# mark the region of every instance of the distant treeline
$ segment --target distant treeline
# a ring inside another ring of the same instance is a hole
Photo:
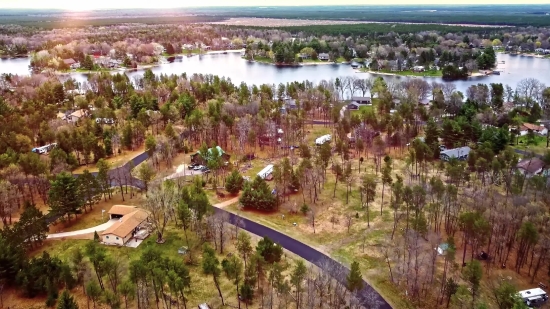
[[[391,32],[402,34],[407,33],[415,33],[425,31],[438,31],[442,33],[486,33],[488,28],[480,27],[473,27],[457,26],[434,24],[392,24],[371,23],[367,24],[352,24],[330,25],[291,26],[285,27],[272,27],[293,33],[304,32],[319,37],[326,35],[336,36],[340,35],[349,36],[357,36],[366,37],[370,36],[377,37],[380,35],[385,35]],[[235,26],[230,26],[237,28],[250,29],[254,28],[259,29],[264,29],[267,27]],[[490,28],[495,30],[501,28]]]
[[[14,24],[23,26],[40,28],[48,30],[51,29],[84,27],[91,26],[107,26],[128,23],[155,24],[170,24],[193,23],[212,22],[224,20],[226,18],[215,16],[167,16],[145,17],[114,17],[91,19],[81,19],[77,18],[71,19],[64,17],[54,17],[49,19],[43,16],[13,15],[11,16],[1,16],[0,21],[0,25]],[[0,29],[0,34],[10,34],[2,32],[9,31],[9,29]]]
[[[532,5],[528,6],[516,5],[477,5],[475,6],[328,6],[306,7],[272,7],[268,9],[255,7],[250,7],[234,9],[227,8],[209,9],[197,9],[197,13],[208,15],[214,15],[228,17],[246,17],[269,18],[340,20],[349,20],[387,22],[407,22],[463,24],[496,25],[525,26],[543,27],[550,26],[550,16],[546,15],[550,13],[550,5]]]

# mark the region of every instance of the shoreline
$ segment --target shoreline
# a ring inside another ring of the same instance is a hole
[[[358,73],[365,73],[377,75],[394,76],[408,77],[417,78],[442,78],[442,76],[424,76],[408,74],[400,74],[384,72],[375,71],[367,70],[369,71],[364,71],[358,70],[357,74]],[[470,78],[487,77],[493,75],[491,74],[485,74],[477,72],[473,73],[466,78]]]
[[[249,60],[242,57],[240,59],[250,62],[263,64],[282,67],[299,67],[306,66],[327,65],[335,65],[350,64],[346,62],[342,62],[338,63],[328,61],[324,62],[301,62],[290,64],[279,64],[271,62],[267,62],[255,60]]]

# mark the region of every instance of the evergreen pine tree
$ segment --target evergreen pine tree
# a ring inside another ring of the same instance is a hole
[[[73,296],[71,296],[67,290],[64,290],[61,295],[57,306],[57,309],[78,309],[78,306],[75,300],[74,300]]]
[[[360,271],[358,262],[354,261],[351,265],[351,269],[346,279],[347,281],[347,287],[350,292],[356,292],[362,289],[364,285],[362,275]]]

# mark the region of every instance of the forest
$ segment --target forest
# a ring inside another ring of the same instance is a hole
[[[375,78],[341,77],[316,84],[306,81],[275,85],[237,85],[221,77],[205,75],[155,75],[149,70],[132,82],[125,74],[94,73],[83,85],[70,79],[61,84],[56,75],[2,76],[0,107],[0,191],[0,214],[3,227],[0,238],[0,280],[24,298],[45,297],[46,305],[72,309],[79,299],[94,305],[99,302],[114,308],[128,305],[133,308],[185,306],[187,299],[196,300],[197,273],[210,280],[199,283],[216,291],[216,303],[223,307],[228,292],[234,304],[304,308],[366,307],[357,297],[365,279],[396,307],[523,308],[523,302],[515,297],[517,290],[538,284],[547,284],[550,271],[547,173],[524,174],[517,162],[542,162],[543,171],[550,166],[548,142],[541,152],[516,151],[519,143],[549,138],[530,129],[523,137],[521,132],[526,123],[537,124],[550,116],[550,88],[536,79],[525,79],[515,88],[500,84],[477,84],[461,94],[452,83],[429,83],[421,78],[398,82]],[[83,220],[102,203],[107,203],[117,195],[124,201],[140,201],[140,206],[149,212],[152,234],[144,247],[125,258],[95,240],[69,242],[71,250],[56,249],[56,240],[46,240],[50,223],[65,225]],[[252,244],[242,245],[238,225],[212,211],[213,201],[226,194],[240,200],[227,209],[254,221],[267,222],[286,216],[298,225],[278,225],[287,234],[313,246],[324,245],[350,269],[349,280],[330,279],[343,276],[306,266],[303,262],[281,259],[280,247],[267,238],[259,241],[254,251]],[[183,178],[165,181],[163,172],[196,151],[203,156],[210,172],[187,181]],[[149,160],[125,170],[109,163],[113,159],[135,149],[147,153]],[[346,110],[345,95],[371,95],[373,103],[356,111]],[[466,160],[440,160],[445,149],[468,146],[471,150]],[[185,265],[174,254],[165,256],[161,248],[174,248],[176,239],[189,248]],[[272,181],[259,178],[249,165],[261,167],[273,163]],[[56,142],[58,146],[43,155],[32,152],[32,148]],[[323,133],[333,136],[330,142],[316,147],[312,141]],[[73,123],[62,118],[75,110],[86,116]],[[225,162],[215,145],[231,153],[231,164]],[[448,246],[440,256],[434,248],[443,243]],[[32,254],[44,247],[52,249],[51,253]],[[95,121],[104,118],[114,119],[113,125]],[[84,169],[77,178],[70,174],[78,168]],[[289,98],[296,101],[295,108],[287,105]],[[503,281],[498,276],[514,278]]]

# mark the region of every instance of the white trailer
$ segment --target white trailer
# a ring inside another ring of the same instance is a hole
[[[316,145],[321,145],[327,142],[331,141],[331,135],[329,134],[325,135],[324,135],[316,139],[315,142]]]
[[[273,167],[275,167],[271,164],[269,165],[268,165],[260,171],[257,175],[263,179],[269,178],[268,177],[269,175],[273,173]]]
[[[532,289],[520,291],[518,293],[523,300],[527,306],[540,306],[540,305],[548,300],[548,296],[546,292],[540,288],[536,288]]]

